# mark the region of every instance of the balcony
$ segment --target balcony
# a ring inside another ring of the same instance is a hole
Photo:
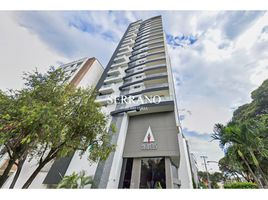
[[[143,47],[158,43],[164,42],[163,37],[158,37],[160,38],[150,40],[147,42],[142,43],[139,45],[135,45],[137,46],[133,47],[133,50],[137,50],[143,48]]]
[[[135,46],[132,48],[134,49],[138,47],[140,45],[147,42],[151,43],[152,42],[158,39],[162,39],[163,41],[163,35],[156,35],[158,36],[153,36],[140,41],[135,43]]]
[[[162,78],[168,76],[167,72],[162,72],[164,73],[158,73],[146,75],[143,75],[141,78],[137,79],[133,79],[131,78],[123,83],[125,84],[123,85],[138,81],[142,81],[141,82],[146,80],[150,80],[152,78],[158,78],[156,77]]]
[[[166,66],[165,64],[160,64],[162,65],[157,65],[149,67],[141,67],[135,68],[129,71],[128,72],[126,76],[124,77],[124,81],[125,80],[133,76],[143,73],[145,73],[145,75],[148,75],[158,73],[162,73],[167,71]]]
[[[125,70],[127,71],[125,72],[131,71],[129,70],[137,67],[140,66],[148,67],[158,64],[162,64],[166,62],[164,61],[163,63],[163,60],[165,60],[165,56],[160,56],[162,57],[157,56],[151,59],[146,60],[146,58],[145,58],[141,60],[139,60],[130,64],[129,63],[129,68]]]
[[[121,68],[119,67],[115,68],[113,68],[109,70],[107,74],[116,76],[121,74],[123,72]]]
[[[160,20],[157,21],[149,22],[140,26],[140,30],[144,30],[148,28],[160,25],[162,25],[162,21]]]
[[[129,52],[131,52],[132,48],[129,46],[124,46],[126,47],[121,47],[118,52],[117,55],[118,56],[120,56]]]
[[[142,34],[137,35],[136,39],[137,41],[141,39],[141,38],[145,38],[146,36],[160,33],[163,33],[163,29],[162,28],[158,28],[160,29],[151,30]]]
[[[129,39],[135,37],[136,37],[136,33],[134,32],[129,32],[125,37],[125,39]]]
[[[111,96],[109,95],[100,95],[99,97],[98,95],[95,101],[97,103],[98,103],[103,106],[106,105],[108,105],[111,100]]]
[[[133,52],[133,55],[128,58],[131,60],[131,61],[137,59],[141,57],[143,57],[143,55],[151,54],[153,53],[160,52],[164,52],[165,48],[164,50],[164,45],[162,45],[160,46],[148,49],[148,51],[143,52],[134,54]]]
[[[110,76],[112,77],[107,77],[104,81],[104,83],[107,83],[105,84],[110,83],[115,83],[119,82],[123,80],[122,77],[123,76]]]
[[[167,72],[162,72],[164,73],[159,73],[147,75],[144,76],[147,78],[157,77],[160,76],[158,77],[162,76],[160,77],[165,76],[169,75],[167,73]]]
[[[140,83],[144,83],[145,85],[146,86],[155,84],[159,84],[168,83],[168,79],[167,78],[168,74],[165,72],[163,73],[151,74],[147,75],[143,75],[142,77],[135,79],[130,78],[129,80],[125,81],[123,85],[119,87],[120,90]]]
[[[141,31],[136,35],[139,36],[152,32],[156,30],[163,30],[162,27],[162,25],[155,27],[145,30]]]
[[[129,67],[131,67],[137,64],[142,63],[143,63],[143,60],[151,60],[156,59],[162,57],[166,56],[165,55],[164,51],[158,51],[160,52],[149,53],[151,54],[147,53],[145,53],[147,54],[139,57],[141,58],[136,57],[136,59],[130,59],[132,60],[128,63],[129,65]]]
[[[139,54],[135,56],[131,56],[130,58],[131,62],[141,58],[146,57],[146,55],[149,53],[145,52],[140,54]]]
[[[145,85],[145,89],[151,89],[156,88],[167,87],[170,85],[167,83],[163,83],[159,84],[154,84],[146,86]]]
[[[163,33],[161,32],[155,32],[157,33],[149,34],[148,34],[145,36],[140,37],[135,40],[137,42],[135,43],[140,42],[141,42],[141,41],[152,37],[156,37],[162,35],[163,37]]]
[[[104,94],[110,94],[114,92],[115,90],[114,89],[114,85],[116,84],[113,83],[108,85],[104,85],[99,89],[99,93]]]
[[[131,39],[127,39],[122,42],[122,44],[127,44],[134,43],[134,39],[130,38]]]
[[[139,28],[139,33],[146,33],[148,31],[153,30],[158,28],[162,28],[162,24],[160,23],[156,24],[154,24],[150,26],[140,29]]]
[[[121,63],[115,63],[111,65],[111,68],[126,67],[128,66],[128,61]]]
[[[149,50],[157,48],[164,47],[164,46],[163,42],[159,42],[151,44],[150,44],[147,46],[141,48],[137,50],[133,50],[132,53],[133,56],[139,54],[143,52],[149,51]]]
[[[129,56],[123,55],[119,56],[117,56],[114,60],[114,62],[119,63],[121,63],[129,60],[128,57]]]
[[[146,62],[146,57],[145,57],[143,58],[142,58],[138,60],[133,62],[129,62],[129,65],[128,65],[130,68],[136,66],[136,65],[140,65]]]

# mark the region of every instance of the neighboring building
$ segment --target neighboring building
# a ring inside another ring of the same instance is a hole
[[[190,153],[190,160],[192,173],[193,183],[195,188],[199,188],[199,184],[198,169],[198,165],[196,159],[196,158],[193,153]]]
[[[104,69],[96,58],[84,58],[61,66],[65,71],[69,73],[70,77],[70,83],[78,87],[95,87],[103,73]],[[26,159],[19,177],[16,183],[15,188],[21,188],[22,186],[35,169],[37,166],[37,159],[32,159],[29,163]],[[45,166],[37,176],[32,183],[29,188],[47,188],[47,184],[44,184],[44,181],[48,175],[48,172],[51,171],[51,167],[58,163],[59,161],[54,162],[52,161]],[[87,175],[87,169],[91,169],[87,167],[88,163],[87,156],[86,154],[80,157],[78,152],[75,152],[74,156],[68,157],[70,165],[69,166],[69,172],[74,164],[75,166],[75,171],[86,170]],[[7,161],[8,157],[9,156],[5,155],[0,159],[0,170],[4,169],[4,166]],[[16,173],[12,173],[7,181],[4,186],[4,188],[8,188],[15,174]],[[65,176],[66,169],[61,175],[61,176]],[[12,172],[16,171],[15,165],[13,170],[12,168]],[[67,159],[67,158],[60,160],[60,162]]]

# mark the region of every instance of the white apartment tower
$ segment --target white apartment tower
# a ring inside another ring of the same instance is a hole
[[[116,146],[115,151],[110,154],[107,160],[91,164],[87,160],[87,154],[80,158],[79,151],[68,157],[56,161],[44,169],[32,186],[37,188],[54,186],[66,175],[84,170],[88,176],[92,176],[94,183],[90,188],[192,188],[192,182],[191,165],[188,153],[187,144],[185,139],[182,135],[178,118],[177,106],[171,66],[167,49],[161,16],[157,16],[144,21],[140,20],[130,24],[119,43],[102,75],[100,77],[101,67],[95,67],[96,73],[95,77],[93,72],[89,73],[89,78],[83,78],[75,77],[71,80],[79,86],[83,82],[93,84],[97,82],[96,88],[99,93],[95,101],[102,105],[102,110],[106,115],[110,116],[107,128],[115,125],[116,129],[115,134],[110,130],[111,144]],[[86,71],[81,70],[80,76]]]
[[[186,148],[179,144],[184,144],[183,138],[179,130],[179,126],[172,72],[164,34],[161,15],[144,21],[140,20],[130,24],[115,51],[97,86],[99,93],[96,102],[100,103],[103,107],[103,112],[111,116],[110,123],[115,125],[117,130],[115,134],[111,134],[111,143],[116,145],[116,150],[111,154],[107,160],[99,162],[95,170],[93,187],[100,188],[180,188],[184,185],[191,189],[191,174],[190,165]],[[186,158],[181,161],[182,154]],[[181,173],[183,177],[178,177]],[[183,184],[180,180],[184,180]]]

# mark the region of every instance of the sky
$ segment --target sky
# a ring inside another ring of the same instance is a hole
[[[261,11],[122,11],[15,11],[0,11],[0,89],[5,90],[9,88],[15,89],[23,87],[22,73],[34,70],[35,68],[44,73],[51,65],[55,66],[85,57],[96,57],[105,67],[129,23],[142,19],[146,19],[158,15],[162,15],[164,28],[168,45],[168,50],[171,60],[180,117],[183,133],[187,137],[190,147],[190,151],[195,155],[200,170],[204,170],[200,156],[204,155],[208,156],[208,160],[217,161],[224,156],[216,141],[211,141],[214,123],[226,123],[231,119],[233,111],[239,106],[251,101],[250,95],[251,91],[257,88],[268,76],[268,13]],[[217,164],[209,164],[208,170],[217,171]]]

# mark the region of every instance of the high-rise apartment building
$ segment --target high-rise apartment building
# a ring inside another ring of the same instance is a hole
[[[178,119],[177,105],[172,73],[161,16],[157,16],[144,21],[140,20],[130,24],[119,43],[103,73],[101,73],[100,67],[96,67],[94,71],[88,72],[88,67],[83,67],[73,75],[71,82],[77,86],[89,83],[93,85],[97,83],[96,88],[99,93],[95,101],[102,105],[102,111],[110,118],[106,127],[116,126],[116,133],[111,132],[111,144],[116,146],[115,151],[110,154],[107,160],[96,163],[89,163],[87,159],[88,153],[81,158],[78,151],[70,156],[51,163],[43,169],[31,186],[33,188],[52,187],[59,183],[63,176],[84,170],[87,176],[91,176],[95,182],[90,188],[193,188],[190,158],[186,140],[183,136]],[[72,67],[76,62],[62,66],[72,72]],[[26,177],[28,172],[21,173]],[[88,73],[87,78],[82,75]],[[84,64],[90,62],[84,60]]]
[[[116,150],[111,154],[107,160],[99,162],[92,176],[94,177],[94,186],[98,188],[179,188],[184,185],[191,189],[191,173],[187,150],[182,134],[180,133],[174,86],[171,66],[167,49],[161,16],[157,16],[144,21],[140,20],[130,24],[115,51],[107,67],[98,84],[99,92],[96,102],[100,103],[103,107],[103,112],[111,116],[110,123],[115,125],[117,130],[115,134],[111,134],[111,143],[116,145]],[[185,159],[181,159],[183,153]],[[178,177],[181,173],[183,177]],[[184,180],[183,184],[180,180]]]

